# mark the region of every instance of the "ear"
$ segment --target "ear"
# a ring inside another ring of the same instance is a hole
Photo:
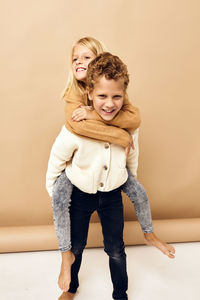
[[[93,101],[92,92],[92,91],[87,90],[88,97],[90,101]]]

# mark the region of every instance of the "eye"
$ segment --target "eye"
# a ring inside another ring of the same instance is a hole
[[[72,62],[76,61],[77,59],[78,58],[73,58]]]
[[[98,95],[98,97],[102,99],[106,97],[106,95],[102,94]]]
[[[92,57],[86,56],[85,57],[86,59],[90,59]]]
[[[120,95],[115,95],[114,98],[117,99],[121,99],[122,96]]]

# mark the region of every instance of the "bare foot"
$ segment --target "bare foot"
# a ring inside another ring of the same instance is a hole
[[[62,295],[57,299],[60,300],[70,300],[74,299],[75,295],[75,294],[67,292],[63,292]]]
[[[173,246],[162,241],[158,239],[154,233],[144,233],[144,239],[146,244],[151,246],[155,246],[157,248],[166,255],[170,258],[175,258],[175,250]]]
[[[71,250],[70,250],[66,252],[62,252],[62,260],[60,274],[58,280],[58,284],[61,290],[62,290],[65,292],[67,292],[68,291],[71,280],[71,266],[74,262],[75,258],[73,253],[72,254]],[[73,299],[74,298],[69,298],[69,299]],[[63,298],[60,299],[66,299],[64,298]]]

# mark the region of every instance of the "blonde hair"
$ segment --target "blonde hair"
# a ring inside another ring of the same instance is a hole
[[[74,44],[74,45],[72,48],[69,59],[70,68],[67,83],[63,94],[63,98],[65,96],[68,91],[72,89],[74,92],[79,94],[82,95],[85,93],[86,89],[86,88],[85,84],[77,80],[74,75],[72,69],[72,61],[73,57],[74,49],[76,45],[81,45],[85,46],[93,52],[95,56],[97,56],[101,53],[105,51],[107,51],[106,48],[103,43],[99,41],[94,38],[90,37],[85,37],[80,39]]]

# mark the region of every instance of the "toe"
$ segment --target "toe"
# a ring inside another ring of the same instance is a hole
[[[169,256],[169,258],[175,258],[174,254],[171,253],[167,256]]]
[[[172,245],[168,245],[167,243],[167,247],[168,251],[172,254],[175,254],[175,249]]]
[[[171,253],[175,254],[175,249],[172,245],[170,248],[170,252],[173,252]]]
[[[169,251],[165,251],[165,254],[170,258],[174,258],[175,257],[174,254]]]

